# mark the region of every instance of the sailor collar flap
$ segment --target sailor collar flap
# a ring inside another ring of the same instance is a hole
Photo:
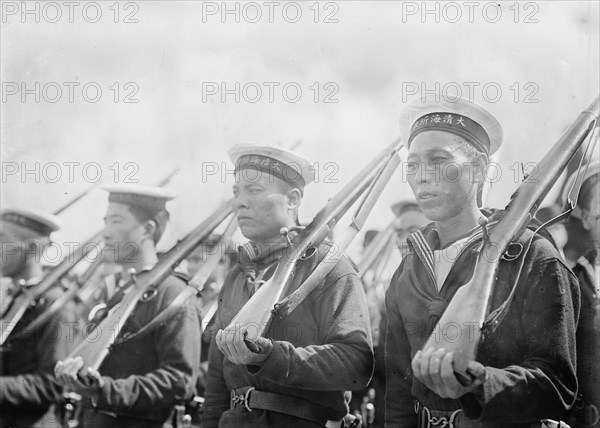
[[[409,235],[407,239],[409,247],[418,257],[430,275],[435,281],[434,259],[434,251],[441,249],[438,233],[433,222]],[[466,251],[470,249],[479,252],[483,245],[483,231],[481,227],[477,227],[466,236],[461,237],[460,239],[467,239],[457,257],[457,259]],[[485,226],[488,233],[490,227],[497,223],[497,220],[489,223]],[[452,243],[446,246],[452,245]]]

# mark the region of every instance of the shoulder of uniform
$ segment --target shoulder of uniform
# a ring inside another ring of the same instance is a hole
[[[176,271],[172,273],[172,276],[181,280],[186,284],[188,284],[189,283],[191,279],[190,276],[183,272]]]
[[[158,308],[162,308],[161,310],[168,305],[184,290],[187,285],[187,283],[182,276],[172,273],[162,281],[160,285],[156,289],[156,295],[146,301],[149,302],[153,302]]]
[[[159,295],[163,294],[168,301],[173,298],[187,286],[187,282],[179,275],[171,274],[165,279],[157,289]]]
[[[534,235],[533,231],[527,228],[518,238],[519,239],[512,240],[526,247],[530,241],[532,241],[530,251],[530,255],[542,260],[555,258],[560,259],[562,258],[559,252],[551,241],[544,236],[538,233]]]
[[[345,252],[342,252],[337,243],[326,240],[321,243],[318,247],[312,247],[312,249],[307,250],[302,260],[308,261],[313,269],[319,263],[335,263],[328,276],[330,278],[340,277],[349,274],[358,274],[358,269],[356,265]],[[313,250],[314,254],[306,254]]]
[[[172,273],[162,282],[161,287],[166,288],[164,289],[171,288],[183,288],[187,285],[188,281],[187,275],[179,273]]]

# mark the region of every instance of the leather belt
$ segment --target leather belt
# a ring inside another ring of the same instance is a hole
[[[429,409],[429,408],[418,401],[414,401],[414,410],[418,417],[418,428],[461,428],[466,425],[458,423],[459,416],[462,416],[462,409],[458,409],[454,411],[445,411]],[[465,418],[459,418],[463,420]]]
[[[239,406],[243,406],[247,411],[251,412],[255,409],[270,411],[284,414],[313,422],[324,427],[327,423],[327,418],[324,409],[318,405],[302,399],[286,395],[275,393],[256,390],[254,387],[246,387],[231,390],[231,410]]]

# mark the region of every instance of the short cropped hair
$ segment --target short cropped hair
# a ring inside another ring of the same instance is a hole
[[[144,208],[137,206],[127,205],[130,211],[139,223],[144,223],[151,220],[156,224],[156,228],[152,237],[154,244],[158,243],[164,232],[168,221],[170,216],[167,210],[163,210],[155,214]]]

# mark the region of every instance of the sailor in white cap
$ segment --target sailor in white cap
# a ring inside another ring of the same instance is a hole
[[[364,388],[371,375],[373,360],[365,294],[355,269],[346,257],[342,257],[321,285],[287,317],[274,320],[264,337],[258,338],[259,352],[251,352],[243,340],[243,332],[239,326],[226,327],[251,296],[273,273],[278,262],[298,232],[298,213],[305,186],[315,179],[314,170],[306,159],[290,151],[266,145],[235,146],[229,153],[235,166],[234,209],[242,233],[250,242],[240,248],[238,264],[228,276],[222,288],[215,321],[218,330],[213,338],[209,353],[209,365],[202,428],[258,427],[324,427],[328,420],[341,421],[348,411],[343,391]],[[296,264],[291,288],[296,290],[327,252],[324,246]],[[240,401],[239,396],[250,399]]]
[[[402,140],[406,141],[408,148],[417,136],[425,131],[427,135],[438,135],[442,134],[447,141],[460,141],[462,151],[468,150],[474,162],[478,154],[488,163],[491,156],[497,152],[503,142],[503,130],[498,120],[485,109],[477,104],[461,98],[455,98],[453,102],[444,97],[431,96],[413,102],[404,109],[400,118],[400,125]],[[483,204],[482,196],[483,188],[483,180],[478,187],[478,196],[477,201],[480,208]],[[452,174],[450,170],[446,172],[440,170],[437,174]],[[440,168],[434,166],[433,171]],[[468,169],[465,173],[469,173]]]
[[[48,290],[28,308],[11,333],[12,340],[6,343],[0,351],[0,426],[29,426],[40,420],[51,404],[60,402],[62,395],[62,388],[55,380],[52,374],[52,369],[55,363],[66,356],[72,348],[73,342],[64,326],[75,323],[74,306],[68,305],[58,312],[34,334],[20,338],[18,332],[43,313],[56,299],[62,295],[63,289],[58,286]],[[45,247],[50,244],[50,235],[59,229],[60,220],[55,216],[38,210],[17,208],[3,210],[0,215],[0,232],[2,267],[2,274],[11,280],[3,283],[2,310],[1,317],[19,301],[11,298],[22,292],[32,292],[44,275],[41,263]]]
[[[570,197],[577,202],[577,206],[571,214],[581,221],[583,227],[592,239],[594,246],[586,253],[578,258],[573,270],[579,281],[581,292],[581,302],[580,317],[576,335],[577,351],[577,375],[579,383],[579,400],[573,411],[574,421],[569,420],[572,426],[597,426],[600,422],[600,361],[599,357],[600,343],[600,193],[600,163],[597,159],[582,168],[583,175],[578,195],[569,194],[579,174],[576,169],[566,181],[562,195],[562,201],[566,203]]]
[[[195,391],[197,368],[200,358],[200,330],[199,315],[194,304],[189,302],[180,308],[180,312],[158,327],[154,332],[134,341],[125,341],[113,348],[98,370],[88,369],[89,377],[88,382],[82,382],[78,375],[83,363],[80,357],[71,358],[58,362],[55,368],[56,377],[66,388],[83,396],[83,419],[85,427],[162,427],[175,405],[191,397]],[[101,295],[105,308],[102,313],[98,311],[94,323],[100,322],[102,317],[118,304],[132,282],[128,280],[132,267],[138,273],[152,268],[158,261],[156,246],[164,231],[169,217],[165,204],[174,197],[172,193],[157,187],[131,186],[106,187],[109,192],[109,202],[102,234],[105,244],[105,251],[109,251],[113,261],[123,267],[122,273],[105,278]],[[171,275],[155,288],[156,292],[137,302],[133,315],[127,321],[120,334],[133,333],[156,317],[186,286],[182,279]]]
[[[257,234],[263,241],[267,234],[270,241],[280,239],[280,223],[286,227],[299,226],[298,210],[305,186],[315,180],[315,170],[308,160],[289,150],[269,145],[257,145],[241,144],[233,147],[228,153],[235,166],[236,181],[240,181],[234,188],[234,193],[250,187],[255,194],[257,186],[275,186],[284,192],[277,202],[284,204],[289,203],[294,213],[291,223],[288,219],[271,219],[269,211],[272,207],[268,205],[262,207],[266,212],[256,214],[252,220],[244,213],[245,209],[240,209],[242,215],[238,215],[238,222],[241,230],[245,237],[252,241]],[[276,210],[277,214],[285,212]]]
[[[558,419],[574,401],[576,392],[574,337],[579,300],[577,281],[556,250],[545,238],[536,237],[528,254],[518,254],[516,261],[501,261],[492,299],[494,309],[504,302],[513,284],[519,262],[525,257],[522,273],[507,315],[494,333],[485,337],[476,360],[468,364],[473,380],[468,386],[460,383],[453,370],[453,354],[442,349],[434,352],[423,347],[455,294],[472,276],[478,250],[488,232],[482,229],[494,226],[493,218],[486,219],[481,210],[481,191],[488,159],[501,145],[503,133],[498,121],[484,108],[464,99],[436,102],[435,96],[409,104],[401,119],[402,132],[408,147],[407,180],[423,213],[432,223],[409,235],[408,242],[410,249],[393,278],[386,294],[386,311],[388,319],[388,333],[386,343],[386,426],[410,426],[429,427],[437,423],[457,427],[484,427],[508,424],[526,427],[533,421],[550,418]],[[516,239],[521,244],[531,238],[531,231],[526,231]],[[439,326],[442,335],[449,326]]]
[[[396,242],[402,256],[405,257],[408,253],[409,249],[406,240],[409,235],[430,222],[423,214],[418,204],[413,200],[404,200],[394,203],[391,208],[396,218],[395,220]]]
[[[2,275],[18,280],[23,279],[27,281],[42,277],[42,268],[40,264],[41,252],[50,242],[50,235],[59,229],[60,220],[54,215],[33,209],[5,209],[0,214],[2,225]]]

